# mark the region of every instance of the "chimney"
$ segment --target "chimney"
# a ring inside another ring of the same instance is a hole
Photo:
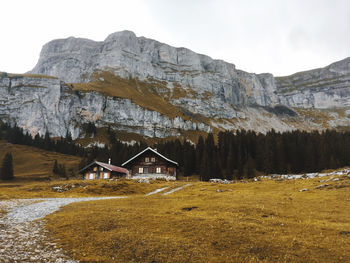
[[[111,164],[111,158],[108,159],[108,164]]]

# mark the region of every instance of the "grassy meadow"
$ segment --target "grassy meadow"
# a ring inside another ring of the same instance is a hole
[[[195,180],[174,182],[154,181],[147,183],[140,183],[128,180],[111,181],[107,180],[65,180],[52,176],[52,166],[55,159],[60,163],[65,163],[67,169],[77,167],[80,159],[72,156],[49,152],[26,146],[13,145],[0,141],[0,160],[6,152],[11,151],[14,159],[15,180],[11,182],[0,181],[0,200],[18,198],[49,197],[122,196],[128,196],[124,199],[104,200],[71,204],[45,218],[50,237],[54,241],[71,257],[82,262],[350,262],[350,178],[346,176],[325,177],[303,180],[274,180],[264,179],[260,181],[245,180],[229,184],[220,184],[201,182]],[[144,194],[166,186],[169,190],[186,184],[192,184],[181,190],[168,195],[160,193],[148,196]],[[321,184],[326,186],[318,188]]]
[[[338,181],[330,181],[327,187],[316,189],[320,179],[280,181],[270,180],[243,182],[226,185],[197,182],[192,182],[192,185],[172,194],[165,196],[160,193],[150,196],[142,195],[147,191],[142,191],[125,199],[98,201],[72,204],[47,217],[47,227],[52,234],[52,238],[74,258],[83,262],[350,262],[350,178],[343,177]],[[142,184],[134,182],[129,187],[135,184],[150,191],[166,186],[174,187],[185,182]],[[298,192],[307,187],[308,191]]]

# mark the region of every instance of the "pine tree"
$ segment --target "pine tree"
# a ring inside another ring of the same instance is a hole
[[[63,178],[67,178],[66,168],[64,164],[61,165],[61,163],[58,167],[59,173],[58,171],[59,176]]]
[[[59,172],[58,163],[56,159],[54,162],[52,173],[53,171],[54,174],[58,174]]]
[[[50,136],[48,131],[46,131],[44,138],[44,149],[48,150],[52,150],[51,147],[52,147],[51,145],[51,141]]]
[[[92,136],[96,135],[96,131],[97,132],[95,124],[92,122],[88,122],[88,124],[86,126],[86,133],[90,135],[94,135]]]
[[[201,160],[199,173],[200,175],[200,180],[203,181],[207,181],[209,180],[208,165],[208,160],[206,152],[204,151],[202,156],[202,160]]]
[[[196,166],[196,171],[198,174],[200,173],[202,161],[204,148],[204,140],[202,136],[200,136],[198,140],[198,142],[196,148],[196,161],[195,168]]]
[[[256,176],[255,169],[255,164],[253,158],[249,155],[243,169],[244,170],[243,174],[244,172],[244,177],[249,178],[254,178]]]
[[[13,180],[14,178],[13,163],[13,159],[11,153],[7,153],[4,158],[3,161],[2,166],[0,172],[0,178],[3,180]]]
[[[233,148],[230,144],[229,149],[229,153],[227,157],[227,161],[226,174],[226,179],[231,180],[233,179],[234,165],[234,159]]]
[[[84,158],[80,160],[82,161],[79,162],[78,169],[80,170],[84,168],[85,168],[85,167],[87,164],[87,160],[88,159]]]
[[[68,142],[72,142],[72,136],[70,132],[70,131],[67,130],[65,137],[66,141]]]

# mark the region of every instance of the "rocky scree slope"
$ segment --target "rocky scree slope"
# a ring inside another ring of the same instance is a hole
[[[254,129],[263,133],[273,128],[279,131],[297,129],[316,129],[333,128],[341,126],[347,127],[350,123],[350,58],[335,63],[325,68],[298,73],[284,77],[275,77],[271,74],[253,74],[236,69],[235,65],[199,54],[185,48],[176,48],[151,39],[139,37],[129,30],[110,34],[104,41],[98,42],[87,39],[73,38],[54,40],[46,44],[42,49],[38,63],[30,73],[57,77],[52,78],[25,76],[1,76],[0,81],[0,100],[5,103],[0,104],[0,118],[13,122],[33,132],[45,133],[47,129],[53,136],[65,136],[67,129],[76,138],[83,135],[81,126],[88,121],[94,121],[98,127],[105,127],[109,125],[116,129],[157,137],[178,136],[185,130],[204,131],[240,129]],[[111,81],[110,75],[126,80],[135,80],[135,84],[126,89],[117,81]],[[152,98],[157,99],[158,107],[153,106]],[[169,108],[177,114],[170,114],[163,108]],[[141,94],[141,99],[135,99],[135,93]],[[147,86],[147,92],[142,91],[142,85]]]

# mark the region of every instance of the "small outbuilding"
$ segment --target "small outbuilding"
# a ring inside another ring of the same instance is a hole
[[[114,178],[127,177],[129,173],[127,169],[102,162],[94,161],[79,171],[79,173],[83,175],[83,179],[91,180],[92,179],[109,179]]]
[[[155,149],[149,147],[144,150],[128,160],[121,165],[127,169],[128,169],[131,178],[136,177],[148,177],[152,178],[168,177],[172,177],[176,180],[176,175],[178,163],[166,157],[161,154]]]

